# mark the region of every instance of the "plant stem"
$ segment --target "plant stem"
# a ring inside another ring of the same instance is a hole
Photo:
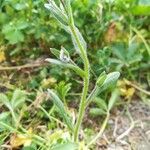
[[[79,36],[78,38],[76,31],[75,26],[76,25],[72,24],[71,23],[70,28],[75,39],[80,50],[82,59],[84,62],[84,70],[87,74],[87,70],[89,73],[89,62],[87,57],[86,50],[85,51],[81,43],[80,44]]]
[[[11,114],[16,126],[17,126],[18,122],[15,114],[13,109],[10,109]]]
[[[79,113],[76,125],[75,124],[74,137],[74,141],[77,142],[78,142],[78,138],[79,130],[81,125],[85,110],[86,106],[85,108],[86,97],[88,89],[89,81],[86,77],[84,80],[84,84],[83,91],[80,104],[79,111]]]
[[[57,122],[63,126],[66,127],[66,125],[62,122],[54,117],[53,117],[41,106],[38,107],[45,113],[45,114],[49,119],[50,121],[53,120],[57,123]]]
[[[95,137],[95,138],[86,146],[89,147],[94,143],[95,143],[97,139],[101,137],[106,127],[107,123],[109,119],[110,114],[108,113],[110,112],[108,112],[106,117],[99,132]]]
[[[71,23],[70,28],[75,39],[77,43],[80,50],[82,59],[83,59],[84,65],[85,76],[83,77],[84,81],[83,90],[80,103],[79,110],[78,118],[75,126],[74,135],[74,141],[77,142],[78,142],[78,136],[80,128],[84,114],[86,106],[86,98],[88,93],[89,81],[89,59],[88,61],[86,50],[85,51],[81,43],[80,42],[79,37],[77,35],[75,27],[73,21],[71,21]],[[71,20],[73,20],[72,18]]]
[[[150,55],[150,48],[148,44],[142,34],[135,28],[131,26],[129,27],[140,37],[144,44],[146,48],[149,55]]]
[[[97,86],[96,85],[88,97],[86,103],[86,107],[88,107],[88,106],[91,102],[100,92],[100,88]]]

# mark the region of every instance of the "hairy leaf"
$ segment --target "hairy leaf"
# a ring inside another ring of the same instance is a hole
[[[120,73],[118,72],[111,72],[113,73],[109,73],[106,78],[104,82],[101,87],[101,91],[103,91],[114,85],[118,79],[120,75]]]
[[[66,26],[68,25],[68,21],[67,16],[62,12],[64,11],[61,11],[55,3],[54,1],[50,1],[49,4],[47,4],[43,5],[49,10],[50,10],[50,11],[55,18],[61,23]]]
[[[97,104],[98,107],[106,111],[107,111],[107,106],[106,102],[102,99],[98,97],[97,97],[92,101]]]
[[[25,101],[26,97],[25,92],[21,91],[20,89],[16,89],[13,94],[11,101],[11,106],[12,104],[13,109],[20,107]]]
[[[119,95],[119,91],[117,89],[113,91],[110,99],[108,105],[108,110],[110,111],[114,105],[117,100],[117,99]]]
[[[101,86],[104,82],[107,76],[105,72],[102,72],[98,78],[96,84],[99,86]]]
[[[55,59],[51,59],[49,58],[45,60],[53,64],[59,65],[66,68],[69,68],[75,71],[79,76],[84,77],[85,75],[84,71],[77,66],[73,65],[69,63],[66,63]]]
[[[0,94],[0,103],[4,104],[9,110],[12,110],[12,107],[10,102],[8,98],[5,94]]]
[[[100,108],[91,108],[90,110],[90,114],[93,116],[103,115],[107,114],[107,112]]]
[[[73,130],[73,127],[69,117],[66,110],[65,109],[64,105],[57,95],[52,91],[53,90],[48,89],[48,93],[49,95],[52,99],[54,103],[59,110],[59,111],[63,118],[66,124],[70,130]]]
[[[70,31],[73,43],[74,46],[76,51],[79,53],[81,53],[81,49],[80,51],[81,47],[85,50],[84,51],[85,53],[87,49],[87,45],[82,35],[78,29],[78,28],[75,27],[75,32],[77,35],[77,36],[76,38],[74,34],[71,29],[71,31]],[[79,47],[79,44],[77,40],[77,37],[81,45]]]
[[[54,48],[50,48],[51,53],[55,56],[57,56],[55,57],[59,59],[60,54],[60,50],[58,50]]]

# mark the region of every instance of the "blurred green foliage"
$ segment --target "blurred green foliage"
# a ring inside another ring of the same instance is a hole
[[[72,0],[73,14],[75,19],[75,23],[82,33],[88,45],[88,56],[90,60],[91,70],[92,74],[91,79],[94,81],[102,71],[110,72],[115,70],[121,72],[121,78],[124,78],[137,82],[146,90],[150,84],[150,45],[150,0]],[[61,46],[64,46],[72,53],[73,59],[78,65],[81,65],[81,60],[77,58],[72,45],[70,36],[61,29],[56,21],[44,7],[45,0],[0,0],[0,58],[1,56],[1,51],[4,51],[6,58],[0,65],[10,66],[30,63],[30,60],[36,60],[42,57],[49,57],[51,54],[49,48],[55,47],[59,50]],[[18,106],[23,105],[26,97],[21,89],[25,89],[29,95],[30,102],[35,100],[39,105],[47,98],[43,97],[40,103],[37,91],[42,91],[50,87],[55,88],[60,97],[67,103],[68,97],[73,101],[73,107],[76,107],[76,101],[80,95],[82,84],[79,87],[80,79],[66,69],[65,71],[58,67],[51,68],[46,66],[41,68],[31,70],[33,71],[24,70],[18,75],[17,71],[2,74],[2,78],[0,82],[5,84],[7,89],[15,90],[15,86],[21,88],[13,92],[9,92],[0,96],[6,101],[0,103],[0,108],[5,105],[4,109],[4,113],[0,116],[0,120],[5,120],[7,124],[10,124],[10,117],[12,114],[17,117],[20,112]],[[53,114],[57,119],[57,111],[51,102],[44,102],[43,109],[36,114],[33,114],[29,112],[24,115],[27,119],[33,115],[34,117],[32,124],[43,121],[48,123],[48,127],[51,129],[57,126],[55,122],[48,122],[48,115]],[[105,115],[108,102],[103,100],[109,100],[110,96],[110,92],[102,94],[101,98],[95,99],[94,104],[89,112],[94,116]],[[0,135],[0,146],[5,140],[6,132]],[[12,101],[11,98],[16,95],[18,95],[17,101],[14,104],[16,105],[10,105]],[[141,96],[141,99],[149,99],[140,94],[136,94]],[[79,92],[78,95],[72,98],[75,92]],[[46,118],[44,112],[48,111]],[[70,90],[72,95],[67,95]],[[11,109],[11,113],[6,110]],[[90,89],[93,85],[91,82]],[[1,88],[0,84],[0,92],[2,92]],[[31,122],[30,118],[27,122]],[[32,109],[36,112],[35,108]],[[0,129],[1,132],[4,129]],[[35,149],[30,147],[29,149]]]
[[[82,33],[88,44],[88,54],[91,61],[91,65],[93,68],[94,76],[98,76],[104,70],[108,72],[113,71],[109,68],[120,71],[122,71],[121,75],[134,79],[138,77],[134,74],[138,71],[149,68],[149,56],[150,52],[149,43],[149,16],[150,4],[148,0],[104,0],[100,1],[96,0],[78,0],[74,1],[72,0],[72,5],[76,24]],[[36,59],[46,55],[46,57],[50,54],[49,47],[55,47],[60,49],[60,46],[65,46],[70,52],[74,52],[69,35],[62,30],[58,25],[58,24],[44,7],[45,0],[30,0],[26,1],[22,0],[0,0],[0,45],[5,47],[5,54],[7,59],[6,61],[14,65],[20,63],[18,62],[26,63],[31,59]],[[65,74],[69,75],[62,80],[71,80],[69,72],[62,72],[61,68],[56,68],[50,70],[44,69],[46,72],[44,78],[47,78],[49,73],[59,79],[61,74]],[[40,75],[32,80],[30,86],[33,88],[38,87],[38,83],[43,79]],[[74,61],[77,61],[80,65],[80,60],[76,58],[76,54],[74,54]],[[102,69],[97,68],[101,63]],[[132,30],[133,27],[136,30]],[[138,31],[138,34],[134,31]]]

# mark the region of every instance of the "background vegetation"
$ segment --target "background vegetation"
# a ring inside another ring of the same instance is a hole
[[[44,91],[48,88],[54,88],[62,99],[66,99],[72,117],[76,117],[76,110],[82,86],[80,78],[76,77],[73,72],[58,67],[54,67],[44,62],[45,58],[50,57],[51,55],[49,48],[54,47],[59,48],[64,45],[73,56],[73,60],[77,62],[81,66],[81,62],[74,51],[69,35],[64,32],[50,14],[44,7],[45,0],[0,0],[0,93],[0,144],[2,149],[13,147],[21,147],[24,149],[44,149],[41,141],[47,140],[47,144],[50,148],[58,144],[65,143],[69,138],[67,133],[60,120],[62,119],[54,105],[47,97]],[[150,92],[148,92],[150,84],[150,45],[149,47],[150,37],[149,33],[150,29],[150,4],[149,0],[74,0],[72,4],[76,25],[79,28],[88,44],[88,56],[90,60],[93,84],[96,78],[104,71],[108,73],[112,71],[119,71],[121,76],[116,88],[120,90],[114,110],[124,109],[125,105],[128,104],[127,106],[134,101],[145,103],[149,109],[150,100],[149,98]],[[85,117],[85,121],[91,121],[98,125],[105,115],[104,108],[96,100],[89,108]],[[95,127],[85,125],[82,130],[86,130],[86,140],[88,141],[90,137],[95,131]],[[115,89],[111,89],[98,98],[108,101]],[[34,138],[28,137],[27,134],[32,134]],[[91,83],[90,88],[92,89],[93,85]],[[85,144],[81,143],[81,147]],[[19,125],[22,126],[21,130]]]

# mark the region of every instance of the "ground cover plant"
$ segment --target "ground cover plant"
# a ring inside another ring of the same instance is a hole
[[[70,1],[61,1],[60,4],[61,7],[59,8],[54,1],[49,1],[49,4],[45,4],[45,7],[49,9],[53,15],[60,23],[67,32],[71,35],[74,46],[75,49],[81,58],[84,65],[84,69],[82,69],[75,64],[71,59],[69,54],[66,49],[62,47],[61,51],[54,49],[50,50],[61,60],[50,59],[46,59],[46,61],[62,66],[67,67],[75,71],[79,76],[83,78],[83,90],[80,102],[78,118],[74,126],[72,124],[67,117],[67,112],[62,102],[56,94],[50,90],[48,90],[48,92],[50,96],[53,100],[56,105],[59,109],[60,113],[62,114],[66,124],[67,124],[68,128],[73,132],[73,140],[74,142],[78,142],[80,126],[81,126],[82,121],[86,108],[91,101],[102,91],[106,89],[111,85],[115,84],[120,75],[120,73],[118,72],[114,72],[107,75],[104,71],[98,78],[95,87],[89,95],[89,97],[87,97],[89,84],[90,84],[90,66],[89,61],[87,55],[87,45],[85,41],[77,27],[75,26],[73,17],[72,13],[72,9],[70,3]],[[115,99],[109,101],[107,112],[107,117],[108,119],[110,109],[111,109]],[[99,137],[99,133],[98,136],[95,140]],[[106,126],[106,123],[103,125]]]
[[[150,145],[150,117],[150,106],[149,95],[150,75],[149,70],[150,66],[149,27],[149,12],[150,5],[148,0],[110,0],[112,1],[104,0],[101,1],[95,0],[74,1],[70,0],[51,0],[47,2],[44,0],[29,1],[19,0],[4,0],[0,2],[0,94],[0,149],[4,150],[7,149],[38,149],[45,150],[50,149],[54,150],[61,149],[78,149],[82,150],[91,149],[149,149]]]

